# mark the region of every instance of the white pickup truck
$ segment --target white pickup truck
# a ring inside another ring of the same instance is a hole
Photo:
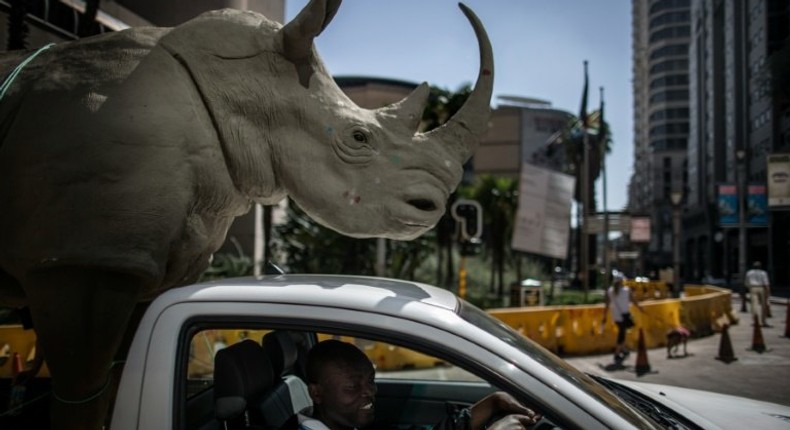
[[[304,361],[307,350],[321,338],[334,337],[355,342],[378,366],[374,429],[424,428],[440,421],[449,407],[470,404],[495,390],[505,390],[545,416],[535,429],[723,428],[786,428],[790,407],[707,392],[590,377],[448,291],[419,283],[379,278],[339,276],[282,275],[259,278],[230,279],[170,290],[152,303],[139,326],[123,370],[110,423],[110,430],[278,428],[295,412],[311,405],[304,380]],[[404,361],[395,372],[383,360],[420,356],[419,366]]]

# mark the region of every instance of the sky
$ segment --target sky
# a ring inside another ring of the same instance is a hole
[[[492,106],[497,106],[496,96],[509,95],[537,98],[551,102],[553,107],[578,115],[584,83],[583,60],[589,61],[589,85],[588,112],[597,109],[600,101],[599,87],[604,87],[605,117],[611,128],[614,149],[607,158],[608,210],[620,210],[627,204],[627,185],[633,169],[633,114],[631,44],[631,0],[465,0],[465,4],[477,14],[489,35],[494,52],[495,80]],[[332,74],[338,76],[354,75],[398,79],[417,83],[424,82],[452,90],[476,80],[479,63],[479,55],[473,30],[454,0],[343,0],[336,16],[315,42],[319,54]],[[290,20],[307,4],[307,0],[286,0],[286,21]],[[601,180],[596,185],[598,201],[602,203]]]

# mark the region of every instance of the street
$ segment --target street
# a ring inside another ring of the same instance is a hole
[[[752,350],[754,331],[751,314],[740,312],[740,299],[735,295],[733,301],[733,308],[740,319],[738,324],[730,327],[729,332],[733,354],[737,360],[729,363],[716,359],[719,353],[722,336],[718,333],[704,338],[692,339],[688,342],[688,356],[668,359],[665,347],[646,351],[650,372],[638,377],[634,369],[637,358],[637,351],[632,351],[626,362],[625,370],[607,371],[606,366],[612,363],[612,355],[566,358],[568,362],[584,372],[614,378],[669,385],[712,391],[782,404],[790,406],[790,390],[786,387],[790,377],[790,338],[784,337],[787,313],[787,299],[774,298],[771,308],[772,316],[768,321],[772,327],[761,329],[766,352],[759,353]],[[682,346],[679,352],[682,356]]]

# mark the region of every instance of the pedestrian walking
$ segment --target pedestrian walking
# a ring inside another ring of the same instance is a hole
[[[766,323],[767,314],[766,316],[767,301],[770,296],[770,284],[767,272],[762,269],[760,261],[754,261],[750,270],[745,273],[745,285],[749,290],[751,305],[751,311],[753,316],[758,316],[757,321],[764,327],[771,327]]]
[[[607,317],[611,309],[612,320],[618,328],[614,359],[615,363],[620,364],[625,360],[630,352],[625,346],[625,338],[627,330],[635,325],[630,312],[630,304],[632,303],[642,312],[640,304],[635,299],[632,290],[623,284],[624,280],[623,274],[618,273],[614,273],[612,285],[608,289],[605,296],[605,305],[602,322],[605,325]]]

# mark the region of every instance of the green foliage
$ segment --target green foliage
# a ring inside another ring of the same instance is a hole
[[[273,249],[283,260],[278,262],[285,268],[287,273],[309,273],[374,275],[377,251],[377,239],[357,239],[345,236],[320,225],[307,216],[293,201],[289,201],[286,222],[275,227]],[[432,237],[425,235],[412,241],[403,241],[387,240],[387,257],[384,276],[426,282],[431,282],[426,279],[417,279],[417,272],[420,267],[433,252]]]
[[[518,181],[512,178],[481,175],[475,179],[473,184],[460,190],[459,195],[478,201],[483,209],[483,225],[484,259],[490,262],[489,279],[488,285],[491,292],[495,292],[501,297],[506,287],[504,276],[506,263],[512,260],[512,251],[510,245],[518,203]]]
[[[244,254],[240,246],[235,238],[231,237],[230,240],[235,246],[237,250],[237,255],[225,253],[214,254],[210,266],[204,271],[200,278],[201,281],[232,277],[248,276],[253,274],[254,263],[250,257]]]

